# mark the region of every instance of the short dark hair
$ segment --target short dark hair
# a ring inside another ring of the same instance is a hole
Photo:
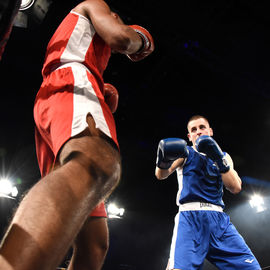
[[[208,119],[204,116],[200,115],[194,115],[190,118],[189,119],[187,123],[187,128],[188,130],[188,126],[191,121],[196,120],[201,118],[205,119],[208,123],[209,125],[209,123]]]

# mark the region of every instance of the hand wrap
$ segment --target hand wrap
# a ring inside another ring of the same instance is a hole
[[[134,29],[140,36],[142,40],[143,43],[141,48],[137,52],[132,54],[128,54],[127,56],[130,60],[135,62],[139,61],[143,59],[152,53],[154,49],[154,42],[152,37],[150,33],[144,28],[140,26],[136,25],[131,25],[130,27]]]

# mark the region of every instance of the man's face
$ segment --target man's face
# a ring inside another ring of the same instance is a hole
[[[206,135],[211,136],[213,135],[213,132],[212,127],[211,129],[207,120],[203,118],[198,118],[200,119],[193,120],[188,123],[188,135],[189,141],[191,141],[194,147],[196,139],[202,135]]]

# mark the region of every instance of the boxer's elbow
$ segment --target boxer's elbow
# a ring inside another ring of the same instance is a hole
[[[238,180],[237,178],[237,182],[236,180],[232,185],[227,186],[227,188],[231,193],[236,194],[240,193],[242,189],[242,186],[240,178]]]
[[[118,32],[106,37],[106,42],[110,47],[112,50],[113,51],[118,52],[124,54],[134,53],[135,48],[136,48],[139,46],[129,33],[124,31],[120,31],[122,32]]]
[[[131,42],[129,38],[124,36],[119,37],[119,36],[116,37],[110,40],[108,45],[110,46],[112,50],[121,53],[126,53],[129,49]]]
[[[156,167],[155,174],[155,175],[158,180],[162,180],[167,178],[168,177],[168,173],[167,170],[159,169],[161,168]]]
[[[242,188],[238,186],[233,187],[229,188],[228,187],[229,191],[233,194],[237,194],[240,193]]]

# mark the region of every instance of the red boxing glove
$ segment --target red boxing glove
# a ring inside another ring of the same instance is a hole
[[[112,113],[113,113],[117,110],[119,97],[117,89],[112,85],[108,83],[104,83],[104,97],[105,101],[109,107]]]
[[[150,33],[144,28],[140,26],[136,25],[131,25],[130,27],[134,29],[140,36],[143,42],[142,48],[137,52],[132,54],[127,55],[127,56],[130,60],[135,62],[139,61],[143,59],[152,53],[154,49],[154,42],[152,37]]]

